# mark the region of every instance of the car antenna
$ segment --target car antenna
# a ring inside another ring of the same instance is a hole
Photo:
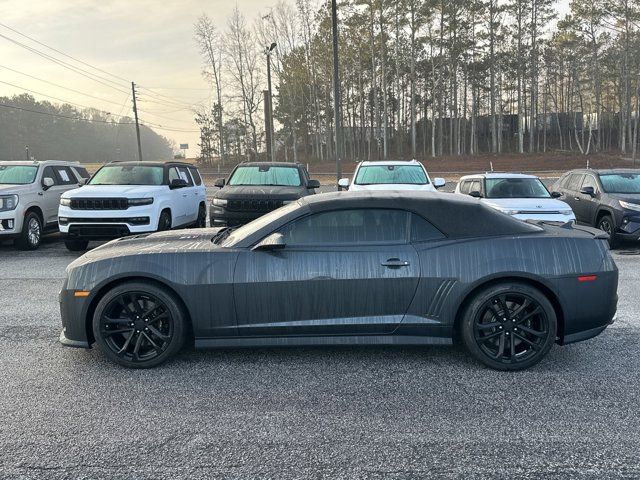
[[[591,168],[589,166],[589,160],[587,157],[586,162],[586,167],[587,169]]]
[[[493,164],[491,160],[489,163],[490,163],[490,171],[493,172],[494,170]]]

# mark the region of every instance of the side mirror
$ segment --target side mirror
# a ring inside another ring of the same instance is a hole
[[[552,193],[551,191],[551,197],[554,198],[560,198],[564,195],[562,193],[557,191],[553,191]]]
[[[433,184],[436,189],[444,187],[446,184],[445,178],[437,177],[433,179]]]
[[[595,195],[595,190],[593,187],[589,186],[585,187],[583,187],[580,191],[581,194],[588,195],[592,197],[596,196]]]
[[[225,186],[226,182],[225,183],[225,178],[219,178],[215,180],[214,186],[219,188],[223,188]]]
[[[340,178],[338,182],[338,186],[345,189],[349,187],[350,182],[348,178]]]
[[[42,186],[45,191],[52,187],[55,183],[53,179],[49,177],[45,177],[42,181]]]
[[[89,179],[87,178],[81,178],[78,183],[81,187],[82,186],[86,185]]]
[[[482,198],[482,195],[480,191],[474,190],[469,193],[469,196],[476,198]]]
[[[310,189],[315,189],[320,188],[320,182],[317,180],[309,180],[307,184],[307,188]]]
[[[179,179],[173,179],[170,183],[169,188],[173,190],[173,189],[177,189],[187,187],[188,185],[187,181],[181,178]]]
[[[286,245],[284,240],[284,236],[280,233],[275,232],[271,234],[264,238],[257,244],[251,249],[254,251],[267,251],[283,249]]]

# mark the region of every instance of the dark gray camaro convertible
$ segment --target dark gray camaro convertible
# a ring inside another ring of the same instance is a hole
[[[468,199],[441,193],[349,192],[306,197],[238,229],[186,230],[122,238],[88,252],[70,265],[60,297],[63,328],[60,340],[64,345],[89,348],[94,342],[113,360],[128,367],[155,367],[177,353],[188,339],[195,339],[195,347],[218,347],[351,344],[448,344],[459,337],[472,355],[485,364],[496,369],[515,370],[529,367],[545,356],[554,342],[565,344],[595,337],[611,323],[616,310],[618,273],[603,233],[587,227],[524,223]]]

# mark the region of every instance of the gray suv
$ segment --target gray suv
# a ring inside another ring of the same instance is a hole
[[[39,248],[42,235],[50,231],[55,233],[58,229],[58,208],[61,194],[84,184],[89,175],[86,169],[76,162],[46,160],[48,161],[0,161],[0,243],[6,240],[14,240],[15,245],[21,249],[32,250]]]

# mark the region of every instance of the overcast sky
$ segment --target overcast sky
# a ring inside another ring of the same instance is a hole
[[[193,25],[200,14],[206,12],[222,30],[235,2],[225,0],[0,0],[0,22],[78,59],[185,103],[208,102],[209,94],[206,83],[201,77],[201,60],[193,39]],[[0,80],[76,103],[99,108],[116,115],[121,114],[132,115],[130,96],[85,78],[10,42],[0,36]],[[168,127],[189,130],[198,129],[189,111],[174,112],[180,108],[143,101],[150,96],[141,90],[141,119]],[[197,154],[198,133],[164,131],[155,129],[177,143],[190,143],[189,156]],[[238,6],[251,22],[269,3],[258,0],[238,0]],[[3,67],[7,67],[105,99],[102,101],[58,88],[10,71]],[[55,54],[0,25],[0,33],[50,54]],[[0,82],[0,96],[25,92]],[[33,94],[36,98],[46,100],[42,95]]]

